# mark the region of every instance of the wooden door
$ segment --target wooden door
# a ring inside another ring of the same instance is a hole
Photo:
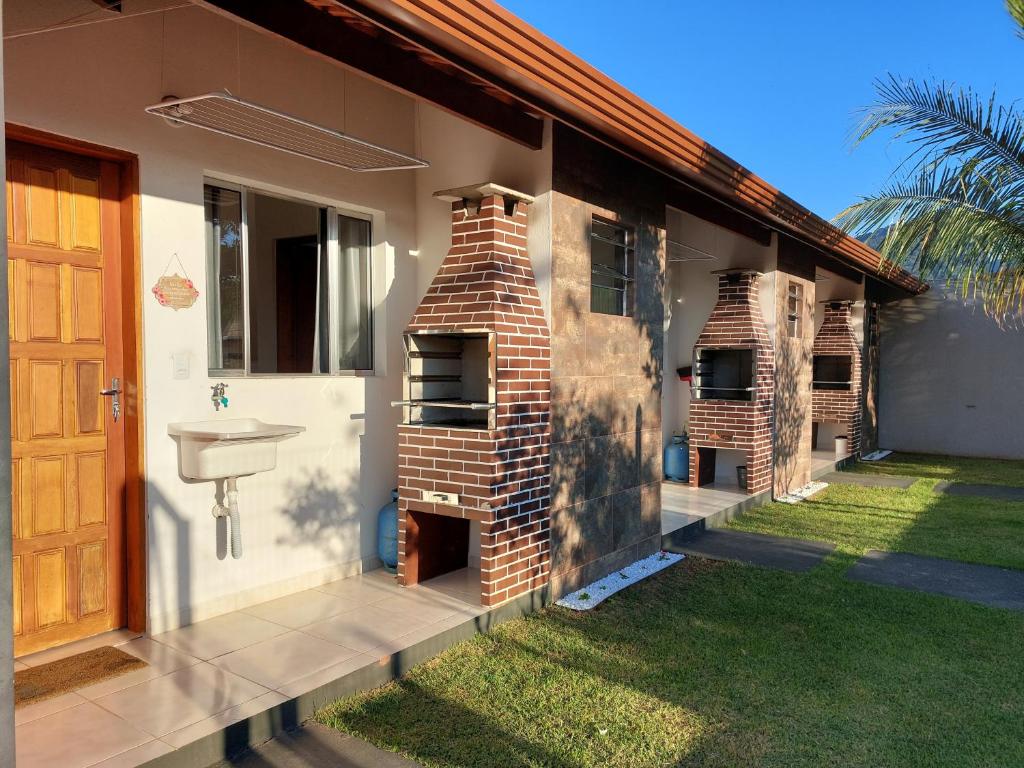
[[[101,394],[115,376],[122,379],[120,272],[119,169],[117,164],[15,141],[8,141],[6,175],[10,312],[14,599],[15,654],[21,655],[119,627],[125,623],[124,487],[125,465],[123,420],[113,421],[111,398]]]

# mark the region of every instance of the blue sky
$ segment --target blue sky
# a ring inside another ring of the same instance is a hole
[[[873,101],[873,80],[888,73],[917,78],[932,77],[969,85],[988,94],[994,86],[1006,104],[1024,95],[1024,40],[1019,40],[1000,0],[868,0],[858,3],[820,0],[499,0],[502,4],[812,210],[827,218],[886,181],[901,156],[900,148],[878,137],[852,151],[847,140],[858,108]]]

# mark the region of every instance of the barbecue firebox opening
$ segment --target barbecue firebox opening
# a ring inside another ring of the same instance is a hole
[[[406,359],[404,400],[400,403],[406,408],[405,424],[478,429],[493,428],[495,409],[494,333],[485,332],[461,333],[410,333],[405,335]]]
[[[752,401],[754,392],[754,350],[750,348],[733,349],[699,348],[696,352],[693,373],[693,387],[695,399],[708,400],[727,400]]]

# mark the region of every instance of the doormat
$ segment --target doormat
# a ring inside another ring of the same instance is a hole
[[[15,706],[19,707],[45,700],[147,666],[146,662],[114,647],[106,646],[16,672],[14,684],[15,694]]]
[[[609,597],[627,587],[684,559],[685,555],[662,551],[634,563],[576,591],[566,595],[557,601],[557,605],[579,611],[591,609]]]
[[[864,461],[878,461],[883,459],[892,454],[892,450],[878,450],[860,457]]]

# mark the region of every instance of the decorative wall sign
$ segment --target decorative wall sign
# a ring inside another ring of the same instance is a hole
[[[199,292],[195,287],[176,252],[169,261],[162,275],[151,289],[159,304],[177,310],[191,307],[199,296]],[[171,263],[176,260],[185,276],[175,273],[168,276],[167,271]]]

